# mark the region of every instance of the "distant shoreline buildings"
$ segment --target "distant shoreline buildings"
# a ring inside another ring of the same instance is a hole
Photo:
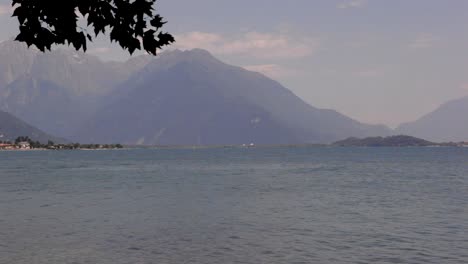
[[[0,141],[0,150],[45,150],[66,150],[89,149],[120,149],[124,147],[120,144],[82,144],[78,143],[62,144],[56,144],[50,140],[45,144],[32,140],[28,137],[18,137],[15,142],[7,141]]]

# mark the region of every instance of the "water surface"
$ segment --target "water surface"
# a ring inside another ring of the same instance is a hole
[[[192,149],[81,151],[64,151],[0,152],[0,263],[94,264],[153,263],[425,263],[468,263],[468,148],[298,148]]]

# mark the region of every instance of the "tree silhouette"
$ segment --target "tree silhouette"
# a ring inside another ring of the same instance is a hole
[[[100,34],[109,31],[110,40],[117,43],[131,54],[136,50],[145,50],[149,53],[155,55],[159,49],[174,42],[173,36],[161,30],[165,22],[161,16],[155,12],[154,6],[157,0],[12,0],[12,5],[15,9],[12,16],[18,19],[20,32],[16,38],[17,41],[24,42],[29,46],[34,45],[41,51],[50,50],[53,44],[65,44],[72,45],[77,50],[82,49],[86,52],[87,46],[87,41],[91,41]],[[84,28],[78,25],[80,20],[88,26]],[[88,28],[92,28],[93,36],[88,32]]]

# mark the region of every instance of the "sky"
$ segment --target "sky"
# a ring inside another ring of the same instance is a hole
[[[159,0],[156,7],[158,12],[169,22],[164,29],[175,35],[177,42],[171,48],[187,49],[198,48],[206,49],[225,62],[263,73],[281,83],[314,107],[334,109],[362,122],[387,125],[393,127],[401,123],[414,120],[433,110],[446,101],[468,95],[468,0],[290,0],[286,1],[272,0]],[[0,0],[0,41],[13,37],[18,31],[15,19],[11,17],[10,0]],[[89,52],[107,60],[123,60],[128,56],[116,46],[101,38],[92,45]]]

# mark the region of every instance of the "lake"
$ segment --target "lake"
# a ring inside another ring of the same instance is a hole
[[[378,148],[268,147],[261,148],[147,149],[89,151],[32,151],[0,152],[0,263],[94,264],[153,263],[375,263],[468,263],[468,148]]]

